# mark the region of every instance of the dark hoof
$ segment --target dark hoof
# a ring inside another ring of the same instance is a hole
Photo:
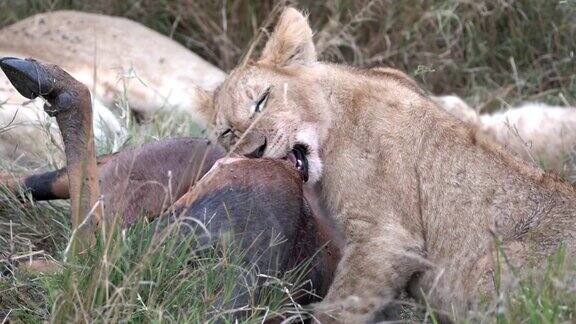
[[[21,95],[29,99],[33,99],[39,96],[48,94],[53,90],[55,81],[46,71],[42,65],[33,59],[22,59],[7,57],[0,59],[0,67],[4,72],[12,84]]]

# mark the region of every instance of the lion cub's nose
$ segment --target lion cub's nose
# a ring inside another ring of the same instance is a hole
[[[263,145],[260,146],[250,153],[245,155],[246,157],[251,158],[261,158],[264,154],[267,145],[267,141],[265,140]]]

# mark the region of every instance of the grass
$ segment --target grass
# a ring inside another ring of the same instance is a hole
[[[540,323],[549,323],[572,322],[576,321],[576,298],[574,297],[576,292],[576,263],[566,255],[568,254],[563,248],[554,255],[549,258],[545,271],[538,273],[531,273],[523,280],[516,285],[516,290],[508,297],[506,311],[504,318],[511,323],[521,322]]]
[[[156,231],[157,224],[138,223],[125,232],[117,230],[108,236],[103,235],[91,254],[78,259],[60,263],[63,271],[49,275],[31,275],[21,272],[0,280],[1,299],[0,308],[11,312],[10,318],[30,322],[46,321],[71,322],[185,322],[189,323],[210,322],[232,322],[235,313],[248,309],[255,311],[243,320],[249,323],[260,323],[264,317],[270,317],[279,314],[306,314],[292,303],[290,297],[299,292],[298,279],[302,272],[295,271],[279,278],[266,277],[266,283],[250,305],[236,305],[232,293],[238,290],[253,297],[256,293],[256,280],[261,278],[258,269],[246,267],[241,261],[244,252],[227,243],[201,246],[193,235],[177,235],[177,225],[162,232]],[[67,227],[60,225],[59,221],[66,223],[66,208],[52,209],[41,206],[27,206],[25,213],[42,211],[44,217],[55,216],[50,225],[58,233],[53,246],[47,247],[56,256],[61,255]],[[13,240],[8,242],[17,251],[32,242],[21,243]],[[27,236],[24,231],[17,234],[18,238]],[[37,227],[36,223],[25,229]]]
[[[545,1],[533,0],[431,0],[381,1],[357,0],[301,1],[286,1],[308,10],[322,58],[330,61],[345,62],[364,67],[383,65],[396,67],[408,72],[432,93],[455,93],[485,111],[526,100],[537,100],[555,104],[576,105],[576,2],[572,0]],[[0,323],[8,314],[13,321],[31,322],[44,321],[202,322],[229,321],[236,308],[231,306],[230,292],[238,276],[257,276],[257,270],[240,266],[239,261],[243,251],[220,245],[205,247],[198,246],[194,237],[158,236],[155,223],[142,222],[124,233],[117,231],[101,239],[98,248],[84,259],[61,262],[62,272],[50,275],[30,275],[22,273],[0,280]],[[278,1],[234,0],[217,1],[151,0],[0,0],[0,27],[37,12],[61,9],[74,9],[129,17],[173,38],[224,70],[232,69],[241,58],[249,43]],[[551,258],[544,270],[525,273],[506,286],[496,304],[483,305],[478,312],[470,314],[469,322],[528,323],[564,323],[576,321],[576,261],[562,249]],[[25,255],[35,251],[61,260],[70,235],[67,202],[36,203],[24,196],[18,198],[2,191],[0,198],[0,258]],[[263,294],[249,306],[257,311],[245,320],[256,323],[273,314],[306,315],[304,311],[290,301],[290,296],[299,290],[298,273],[291,273],[281,278],[269,278]],[[131,122],[124,146],[137,146],[154,139],[181,136],[202,136],[201,131],[181,115],[158,115],[149,123],[140,125]],[[47,139],[47,145],[37,152],[40,158],[31,163],[0,160],[0,172],[18,172],[62,166],[62,153],[54,141]],[[403,316],[410,320],[435,322],[429,308],[420,313],[413,304]],[[98,146],[101,153],[110,152],[111,144],[103,142]],[[252,294],[255,286],[248,285],[243,289]]]

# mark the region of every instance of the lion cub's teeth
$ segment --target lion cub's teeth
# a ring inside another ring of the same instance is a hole
[[[297,160],[296,161],[296,165],[295,165],[298,170],[301,170],[303,165],[302,161],[299,159]]]

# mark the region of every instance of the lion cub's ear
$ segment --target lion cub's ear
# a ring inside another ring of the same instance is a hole
[[[313,42],[313,34],[305,16],[297,10],[289,7],[283,11],[275,28],[262,53],[259,63],[276,66],[286,66],[295,64],[310,65],[316,61],[316,51]]]

